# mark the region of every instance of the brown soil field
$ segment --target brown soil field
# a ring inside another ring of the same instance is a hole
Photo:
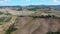
[[[48,32],[53,32],[60,31],[60,19],[48,18],[38,18],[26,17],[19,17],[16,22],[15,25],[15,27],[19,28],[14,32],[12,33],[15,34],[46,34]]]

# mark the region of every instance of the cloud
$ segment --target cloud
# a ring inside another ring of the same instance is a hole
[[[25,0],[28,1],[32,1],[30,0]]]
[[[0,0],[0,3],[3,3],[8,1],[10,0]]]
[[[9,1],[7,0],[0,0],[1,1]]]
[[[4,1],[0,0],[0,3]]]
[[[53,0],[53,3],[58,3],[58,0]]]
[[[60,4],[60,2],[57,0],[53,0],[52,4],[56,5]]]

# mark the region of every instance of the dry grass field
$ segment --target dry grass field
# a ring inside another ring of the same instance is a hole
[[[0,12],[2,12],[0,16],[0,21],[1,19],[0,26],[0,33],[3,34],[47,34],[49,32],[58,32],[56,31],[60,32],[60,18],[59,19],[57,18],[51,18],[51,16],[48,18],[46,18],[46,15],[48,17],[48,15],[54,15],[58,17],[60,17],[60,14],[59,11],[55,10],[51,11],[44,11],[46,12],[38,11],[32,11],[24,10],[20,11],[12,10],[7,8],[5,9],[0,9]],[[39,18],[41,17],[41,14],[43,18]],[[3,19],[2,17],[7,17]]]

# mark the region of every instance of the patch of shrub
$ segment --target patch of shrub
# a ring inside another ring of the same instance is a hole
[[[18,29],[16,28],[14,28],[14,24],[10,26],[8,30],[7,30],[5,34],[10,34]]]
[[[34,18],[50,18],[51,16],[50,15],[46,16],[42,15],[40,16],[31,16]]]
[[[23,9],[17,9],[17,11],[21,11]]]
[[[10,33],[17,30],[17,28],[12,28],[10,29],[11,28],[8,29],[6,34],[12,34]]]
[[[31,16],[34,18],[56,18],[56,16],[54,15],[48,15],[46,16],[43,15],[39,16]]]
[[[7,13],[4,15],[11,15],[13,14]]]
[[[46,34],[60,34],[60,32],[49,32]]]
[[[2,17],[1,19],[0,17],[0,22],[3,22],[6,18],[7,17]]]
[[[2,13],[4,12],[0,12],[0,15],[4,14]]]
[[[18,16],[21,17],[25,17],[22,15]]]
[[[5,15],[13,15],[7,11],[6,11]]]
[[[8,19],[4,22],[6,22],[10,21],[12,17],[8,17]]]

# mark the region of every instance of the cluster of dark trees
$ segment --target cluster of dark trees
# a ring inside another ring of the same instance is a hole
[[[5,34],[10,34],[18,29],[16,28],[15,27],[13,23],[6,32]]]
[[[17,9],[17,11],[21,11],[23,9],[21,8],[19,9]]]
[[[60,34],[60,32],[49,32],[46,34]]]
[[[2,15],[4,13],[0,11],[0,15]]]
[[[46,16],[42,15],[40,16],[31,16],[34,18],[60,18],[54,15],[48,15]]]

